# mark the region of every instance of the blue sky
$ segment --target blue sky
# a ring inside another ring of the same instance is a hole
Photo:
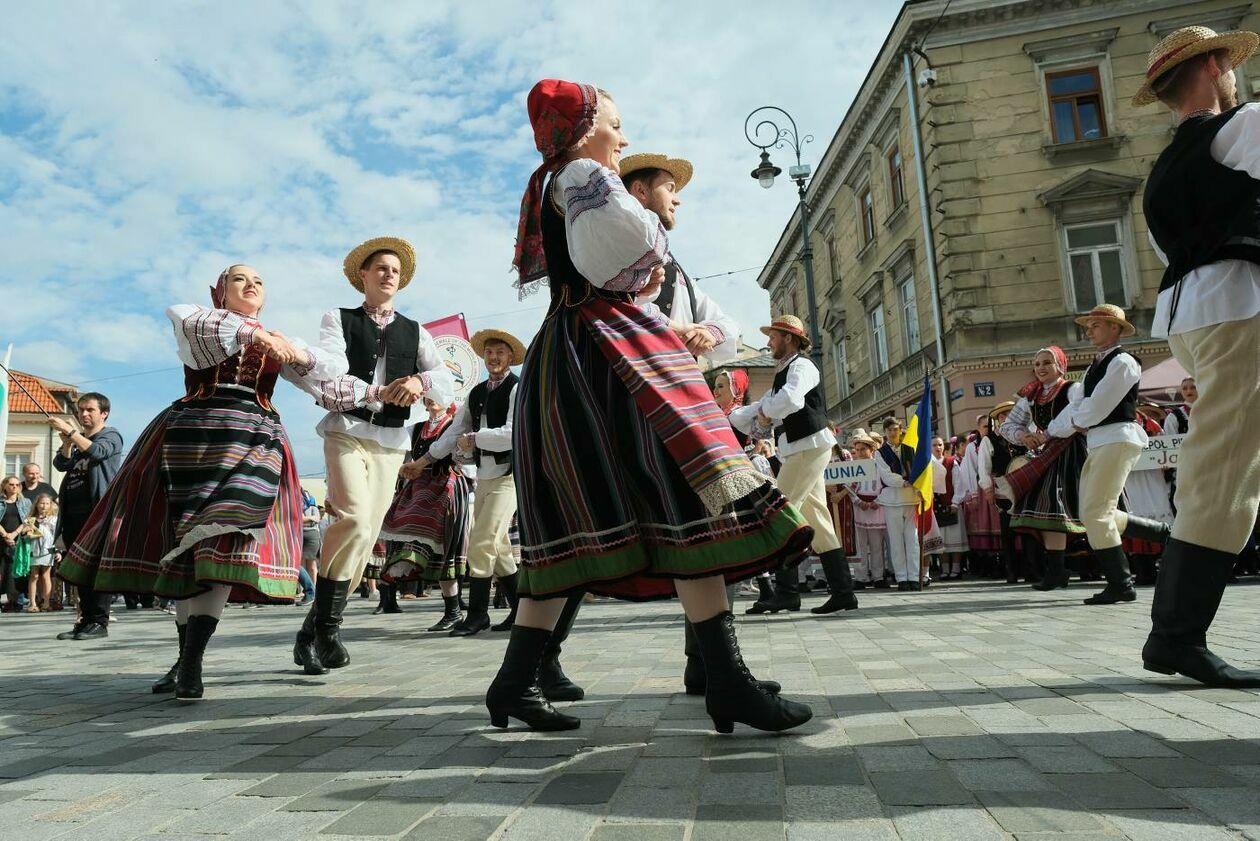
[[[528,341],[544,312],[537,298],[518,303],[509,271],[521,190],[536,161],[523,98],[535,80],[549,76],[592,81],[617,98],[632,148],[690,158],[697,167],[671,238],[674,254],[694,277],[762,266],[792,209],[796,193],[787,182],[765,192],[748,176],[758,157],[742,136],[744,116],[760,104],[782,105],[818,140],[805,153],[816,164],[897,14],[898,2],[745,4],[640,2],[626,7],[578,3],[426,3],[224,2],[19,4],[6,9],[6,30],[21,34],[0,53],[0,244],[8,258],[0,272],[0,344],[14,343],[14,367],[106,392],[114,402],[113,420],[130,442],[159,410],[183,392],[165,307],[174,302],[206,302],[208,284],[231,262],[250,262],[269,284],[263,323],[296,337],[314,338],[322,311],[358,302],[339,270],[345,252],[367,237],[392,233],[412,240],[420,257],[417,278],[398,300],[399,310],[424,322],[462,310],[471,326],[508,328]],[[703,282],[758,345],[769,302],[751,271]],[[283,383],[277,398],[303,474],[322,474],[316,406]]]

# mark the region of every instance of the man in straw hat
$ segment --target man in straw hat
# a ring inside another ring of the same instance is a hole
[[[1175,500],[1177,515],[1162,557],[1152,608],[1152,630],[1142,652],[1145,668],[1161,673],[1179,673],[1213,686],[1260,687],[1260,673],[1236,670],[1207,649],[1206,638],[1238,552],[1246,545],[1260,500],[1260,433],[1256,425],[1240,421],[1260,413],[1260,375],[1257,348],[1260,330],[1260,108],[1255,102],[1237,107],[1235,70],[1256,51],[1260,36],[1250,32],[1217,32],[1193,25],[1173,32],[1151,50],[1145,81],[1133,100],[1135,106],[1159,101],[1174,113],[1179,124],[1171,143],[1154,164],[1144,192],[1144,212],[1157,253],[1167,266],[1157,300],[1152,334],[1167,337],[1174,355],[1196,382],[1199,395],[1180,456]]]
[[[330,411],[316,428],[323,438],[327,473],[327,499],[340,517],[326,532],[316,582],[316,598],[295,641],[294,660],[308,674],[322,674],[350,663],[338,633],[348,593],[358,585],[392,499],[398,471],[411,443],[405,426],[413,406],[437,380],[448,384],[451,378],[427,329],[395,311],[394,297],[413,280],[416,264],[415,251],[407,240],[379,236],[351,249],[342,266],[347,279],[365,298],[360,306],[329,310],[322,318],[319,345],[333,357],[342,359],[347,373],[314,386],[317,403]]]
[[[814,529],[813,549],[818,552],[831,593],[827,603],[810,611],[819,615],[858,608],[850,567],[836,534],[826,499],[824,473],[836,441],[819,388],[820,372],[806,354],[811,343],[802,321],[793,314],[775,317],[769,325],[761,328],[768,341],[777,369],[771,388],[759,401],[735,410],[730,416],[733,426],[756,438],[775,437],[782,465],[778,478],[780,489]],[[790,569],[775,572],[775,592],[769,600],[760,599],[746,612],[757,613],[800,610],[798,571]]]
[[[453,627],[449,636],[471,636],[491,627],[489,608],[492,577],[497,577],[511,609],[509,616],[492,630],[505,632],[513,627],[517,605],[517,566],[509,537],[510,524],[517,510],[516,487],[512,469],[512,426],[518,379],[510,367],[523,361],[526,348],[520,340],[504,330],[481,329],[471,337],[472,348],[484,360],[489,377],[475,386],[447,429],[420,461],[422,467],[454,454],[457,461],[475,464],[477,471],[473,523],[469,537],[468,560],[470,580],[468,601],[469,609],[464,619]]]
[[[1081,383],[1072,384],[1068,405],[1049,423],[1048,435],[1063,438],[1085,433],[1089,451],[1081,473],[1079,487],[1080,518],[1093,554],[1103,568],[1107,584],[1102,592],[1084,600],[1084,604],[1101,605],[1135,601],[1136,596],[1122,537],[1138,538],[1160,543],[1166,539],[1167,525],[1125,514],[1117,505],[1129,474],[1148,442],[1147,435],[1137,419],[1138,392],[1141,376],[1141,363],[1121,347],[1120,340],[1136,334],[1121,308],[1110,304],[1101,304],[1076,318],[1097,352]]]

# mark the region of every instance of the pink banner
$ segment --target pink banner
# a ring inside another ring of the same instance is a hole
[[[421,325],[434,337],[445,336],[452,336],[460,338],[466,341],[470,338],[462,312]]]

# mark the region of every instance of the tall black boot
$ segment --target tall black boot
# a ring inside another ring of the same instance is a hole
[[[567,640],[583,601],[584,594],[580,593],[569,596],[543,652],[538,674],[538,684],[541,692],[546,699],[553,702],[582,700],[585,695],[584,689],[572,681],[564,672],[559,661],[563,644]]]
[[[783,610],[790,612],[799,611],[801,606],[798,570],[794,567],[786,570],[779,570],[774,573],[774,586],[775,592],[771,600],[766,603],[767,610],[773,614]]]
[[[508,631],[513,627],[517,614],[518,598],[517,589],[519,572],[514,572],[510,575],[498,579],[499,591],[503,593],[510,609],[507,617],[501,622],[492,626],[491,630],[497,632]]]
[[[403,612],[398,602],[398,585],[394,584],[388,584],[382,581],[378,585],[379,602],[377,607],[374,611],[374,615],[381,614],[397,614]]]
[[[203,655],[209,640],[216,630],[219,620],[212,616],[197,615],[189,617],[186,627],[184,648],[181,656],[174,689],[176,700],[183,701],[199,700],[203,697],[202,668]]]
[[[684,672],[684,687],[687,695],[702,696],[706,694],[707,684],[707,677],[702,654],[692,623],[684,618],[685,640],[685,652],[687,660]],[[758,685],[764,690],[773,695],[781,693],[781,686],[778,682],[771,680],[757,680]]]
[[[854,586],[850,566],[842,548],[823,552],[820,558],[829,587],[830,596],[824,604],[811,610],[811,614],[828,614],[844,610],[854,610],[858,608],[858,602],[853,590]]]
[[[1241,670],[1231,666],[1207,648],[1206,634],[1215,616],[1236,557],[1232,554],[1171,539],[1165,544],[1152,603],[1152,629],[1142,651],[1144,669],[1163,674],[1179,673],[1209,686],[1235,688],[1260,688],[1260,672]]]
[[[1138,539],[1163,545],[1169,540],[1171,533],[1171,526],[1160,521],[1129,514],[1127,526],[1122,533],[1123,538]]]
[[[745,610],[745,614],[760,614],[768,612],[767,604],[774,599],[774,588],[770,578],[767,576],[758,576],[756,580],[759,592],[758,597],[754,604]]]
[[[151,688],[154,694],[161,694],[173,692],[176,686],[176,680],[185,647],[186,631],[186,625],[176,624],[178,637],[179,655],[175,663],[164,676],[153,683]]]
[[[350,581],[333,581],[317,577],[314,625],[315,639],[315,649],[321,665],[329,669],[341,668],[349,664],[350,657],[340,638],[339,630],[343,620],[343,613],[349,594]]]
[[[1045,562],[1042,582],[1032,585],[1033,589],[1040,591],[1049,591],[1060,588],[1066,588],[1069,583],[1068,573],[1065,568],[1065,550],[1046,550],[1044,554]]]
[[[742,658],[738,645],[733,616],[729,611],[723,611],[710,619],[692,624],[704,663],[707,680],[705,699],[706,709],[718,733],[731,733],[735,722],[743,723],[760,730],[774,732],[786,730],[803,724],[812,718],[812,711],[808,705],[790,701],[766,692],[749,671]]]
[[[1000,534],[1001,556],[1004,563],[1006,575],[1006,584],[1018,583],[1020,560],[1016,553],[1015,540],[1015,534],[1010,525],[1011,518],[1008,512],[1000,512],[999,516],[1000,524]]]
[[[316,604],[312,603],[301,627],[296,636],[293,652],[293,658],[295,665],[302,666],[305,674],[312,675],[327,674],[330,670],[321,663],[315,644],[315,628]],[[318,578],[316,586],[318,594]]]
[[[444,608],[444,614],[439,621],[427,630],[431,632],[449,631],[457,625],[463,618],[463,614],[460,609],[458,595],[443,596]]]
[[[488,611],[490,599],[491,578],[471,578],[469,586],[468,611],[463,619],[454,626],[450,632],[449,636],[472,636],[491,627]]]
[[[1131,602],[1136,600],[1137,595],[1134,589],[1126,555],[1122,547],[1118,546],[1100,550],[1094,550],[1094,554],[1102,566],[1107,583],[1104,590],[1082,601],[1088,605],[1107,605],[1122,602]]]
[[[512,629],[502,665],[486,694],[486,704],[493,727],[507,727],[509,717],[518,719],[535,731],[556,731],[577,729],[580,725],[580,719],[557,712],[539,691],[536,679],[543,652],[551,635],[547,630],[517,626]]]

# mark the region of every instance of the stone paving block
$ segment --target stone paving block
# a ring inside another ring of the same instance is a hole
[[[1059,788],[1086,807],[1097,809],[1177,809],[1185,807],[1181,801],[1128,772],[1108,773],[1058,774],[1050,776],[1051,781]]]
[[[597,772],[562,774],[549,782],[538,795],[534,802],[539,805],[570,805],[607,803],[625,778],[624,774],[617,772]]]
[[[445,797],[445,802],[437,809],[437,814],[448,815],[508,815],[527,802],[539,788],[535,782],[512,783],[500,782],[482,782],[476,781]]]
[[[926,750],[938,759],[991,759],[1016,757],[1016,750],[1009,745],[992,736],[986,735],[966,735],[962,736],[943,736],[923,739],[922,743]]]
[[[974,792],[983,791],[996,791],[1000,792],[1044,790],[1053,788],[1044,775],[1018,759],[991,759],[989,760],[958,760],[947,763],[947,767],[967,789]]]
[[[883,818],[828,822],[798,822],[787,825],[787,841],[836,841],[841,838],[845,841],[896,841],[897,835],[891,821]]]
[[[885,816],[878,797],[872,788],[861,784],[837,784],[833,785],[789,785],[786,789],[786,819],[790,822],[809,822],[814,821],[837,822],[867,819],[881,819]]]
[[[969,841],[1004,841],[1005,834],[989,814],[982,807],[951,806],[944,808],[922,808],[893,805],[889,809],[898,837],[904,841],[940,841],[944,839],[965,839]]]
[[[337,778],[337,772],[291,771],[277,774],[258,784],[240,792],[240,796],[269,797],[299,797]]]
[[[776,773],[733,773],[706,776],[702,781],[699,797],[700,804],[727,804],[772,803],[780,802],[780,774]]]
[[[1176,812],[1160,811],[1124,811],[1108,813],[1107,820],[1121,830],[1132,841],[1228,841],[1236,836],[1201,814],[1187,810]]]
[[[1192,788],[1176,790],[1176,795],[1194,808],[1221,823],[1234,827],[1246,826],[1260,828],[1260,798],[1252,797],[1241,797],[1239,790],[1223,788]]]
[[[1075,738],[1082,744],[1101,756],[1117,758],[1122,757],[1176,757],[1177,753],[1164,743],[1143,734],[1128,731],[1098,732],[1077,734]]]
[[[1195,741],[1167,741],[1169,747],[1207,763],[1221,765],[1253,765],[1260,764],[1260,741],[1235,740],[1222,737],[1218,739]]]
[[[856,749],[857,756],[867,771],[882,771],[924,769],[932,769],[941,767],[941,763],[920,745],[895,746],[869,746],[859,745]]]
[[[682,758],[644,756],[634,765],[626,779],[627,785],[657,788],[694,787],[704,772],[704,761],[698,757]]]
[[[886,805],[902,805],[919,806],[965,804],[972,803],[974,798],[947,770],[900,770],[896,771],[876,771],[870,773],[870,779],[882,803]]]
[[[906,723],[921,737],[961,736],[976,735],[984,733],[972,720],[962,715],[916,715],[906,717]]]
[[[276,809],[276,802],[260,798],[249,798],[231,797],[216,802],[196,810],[163,828],[164,832],[202,834],[223,834],[235,827]]]
[[[1116,765],[1083,746],[1039,746],[1037,747],[1017,747],[1016,752],[1036,770],[1052,773],[1069,773],[1106,772],[1119,770]]]
[[[910,728],[902,723],[893,725],[855,726],[846,725],[845,729],[853,745],[883,746],[916,745],[920,742],[917,734]]]
[[[0,787],[0,805],[11,801],[18,800],[22,798],[35,793],[34,789],[16,789]]]
[[[1168,758],[1116,759],[1118,764],[1158,788],[1202,788],[1247,786],[1247,782],[1239,777],[1213,766],[1188,757],[1176,757]]]
[[[488,841],[496,832],[504,819],[500,817],[475,817],[433,816],[420,821],[409,833],[403,837],[403,841],[473,841]]]
[[[781,841],[784,834],[782,809],[774,805],[753,805],[746,804],[737,806],[723,805],[700,806],[697,810],[691,841]]]
[[[347,811],[359,803],[374,796],[386,786],[382,783],[370,783],[358,781],[334,781],[325,784],[296,799],[281,808],[286,811],[308,812],[313,811],[332,811],[336,812]]]
[[[423,800],[414,799],[398,800],[381,795],[360,804],[332,823],[321,830],[321,834],[363,836],[392,836],[404,832],[438,807],[443,802],[439,799]]]
[[[606,820],[610,822],[631,821],[635,822],[654,821],[688,821],[694,816],[696,795],[691,787],[661,788],[622,785],[609,803]]]
[[[676,824],[658,824],[636,823],[634,824],[605,824],[597,826],[589,838],[589,841],[683,841],[687,827]]]
[[[791,755],[783,757],[786,786],[862,785],[865,781],[861,766],[853,752],[829,752],[824,754],[804,755]]]
[[[1051,833],[1103,831],[1104,827],[1100,821],[1077,803],[1058,791],[1035,791],[977,792],[977,798],[999,824],[1008,832],[1017,834],[1030,833]]]

